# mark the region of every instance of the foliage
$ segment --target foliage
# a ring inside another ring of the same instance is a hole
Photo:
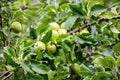
[[[120,1],[118,0],[60,0],[36,0],[37,2],[33,0],[0,0],[0,25],[1,23],[0,30],[0,79],[7,80],[5,79],[12,80],[68,80],[120,80],[120,5]],[[54,45],[54,52],[49,49],[39,49],[36,51],[34,51],[34,44],[39,41],[43,42],[46,45],[43,47],[47,47],[47,45]],[[21,24],[22,29],[19,33],[14,32],[11,25],[16,21]],[[53,22],[59,27],[56,34],[53,33],[54,28],[50,28]],[[59,31],[61,27],[63,32]],[[66,32],[67,29],[67,34]]]

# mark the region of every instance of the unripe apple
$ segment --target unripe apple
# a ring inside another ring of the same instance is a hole
[[[11,71],[15,71],[17,69],[14,67],[12,67],[8,70]]]
[[[39,41],[37,42],[36,42],[34,46],[34,50],[35,52],[39,52],[41,50],[45,50],[46,48],[45,44],[43,42]]]
[[[80,69],[80,65],[76,63],[75,63],[70,67],[72,68],[74,72],[79,73]]]
[[[52,41],[54,41],[58,39],[59,35],[57,31],[56,30],[52,30]]]
[[[16,21],[12,23],[11,26],[12,30],[17,33],[22,31],[22,28],[20,23]]]
[[[57,30],[57,32],[60,28],[60,26],[55,22],[49,23],[50,27],[49,26],[49,30]]]
[[[62,23],[60,27],[63,29],[65,28],[65,23]]]
[[[53,44],[48,44],[47,46],[47,50],[53,53],[57,52],[56,51],[56,46]]]
[[[58,31],[59,35],[63,34],[67,34],[67,30],[65,29],[61,29]]]
[[[89,33],[89,30],[88,32],[87,28],[82,29],[84,30],[80,30],[79,34],[82,35],[84,33]]]

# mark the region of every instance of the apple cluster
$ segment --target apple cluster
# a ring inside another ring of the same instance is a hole
[[[57,22],[51,22],[53,23],[49,23],[49,29],[47,29],[52,31],[51,41],[47,44],[46,44],[43,42],[38,40],[34,45],[34,50],[36,53],[40,51],[41,50],[47,50],[52,53],[54,54],[56,52],[57,48],[55,44],[57,40],[59,37],[60,36],[64,34],[67,34],[67,29],[66,31],[64,23],[62,24],[61,25],[61,26],[56,23]],[[45,34],[43,34],[42,33],[41,38],[45,36]]]

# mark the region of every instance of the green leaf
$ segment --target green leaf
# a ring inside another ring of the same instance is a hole
[[[34,53],[28,52],[24,52],[24,55],[23,53],[22,57],[24,60],[29,59],[32,55],[36,55]]]
[[[48,29],[49,25],[48,25],[51,21],[53,19],[49,19],[45,17],[45,18],[40,21],[42,21],[39,25],[38,24],[36,29],[37,33],[39,33],[40,34],[44,32]]]
[[[43,74],[47,74],[49,71],[50,70],[49,67],[44,64],[42,64],[36,61],[32,60],[31,62],[32,70],[36,72],[36,73]]]
[[[105,71],[104,67],[103,66],[98,64],[94,64],[95,71],[100,72]]]
[[[14,49],[13,49],[9,47],[5,47],[6,52],[8,49],[8,54],[9,54],[14,57],[16,57],[16,53],[15,53]],[[6,51],[6,49],[7,49],[7,50]]]
[[[110,28],[112,32],[117,34],[120,33],[116,27],[110,27]]]
[[[45,44],[49,42],[51,40],[52,32],[53,31],[48,31],[41,41],[45,43]]]
[[[44,80],[44,79],[41,75],[37,74],[28,73],[27,76],[28,80]]]
[[[79,16],[70,16],[65,22],[65,29],[70,30],[73,26],[78,17]]]
[[[116,63],[115,58],[111,57],[113,56],[108,55],[103,58],[96,58],[93,62],[96,64],[98,64],[108,68],[112,69],[113,65],[114,67]]]
[[[70,50],[71,60],[74,61],[76,59],[75,54],[75,50],[74,52],[75,48],[75,45],[73,45],[71,51]]]
[[[36,39],[37,37],[36,29],[34,29],[34,28],[30,26],[29,29],[29,35],[32,39]]]
[[[117,66],[120,66],[120,56],[118,57],[116,62]]]
[[[48,80],[53,80],[51,79],[55,77],[53,76],[57,73],[55,71],[51,71],[51,69],[48,73]]]
[[[116,15],[114,13],[109,11],[104,11],[106,12],[101,13],[100,17],[103,18],[105,18],[110,19],[114,17]]]
[[[90,80],[91,78],[91,76],[87,76],[82,80]]]
[[[103,5],[99,4],[96,4],[92,6],[91,9],[91,15],[94,15],[99,14],[105,11],[106,9]]]
[[[79,75],[81,75],[85,76],[93,74],[93,72],[90,68],[83,64],[81,64],[80,67]]]
[[[104,59],[103,64],[105,60],[105,65],[112,68],[114,65],[115,67],[115,62],[116,62],[114,57],[113,59],[113,57],[109,55],[110,56],[106,56]]]
[[[72,36],[68,34],[64,34],[62,35],[61,35],[58,41],[59,42],[69,41],[73,41],[73,36]]]
[[[58,65],[61,59],[62,62],[65,62],[66,60],[66,58],[65,53],[63,49],[59,49],[59,53],[60,57],[57,58],[59,59],[55,59],[55,64]]]
[[[78,13],[83,16],[86,14],[85,10],[83,10],[84,8],[81,4],[79,5],[74,4],[70,4],[70,6],[73,11],[74,12]]]
[[[62,48],[67,51],[71,51],[71,49],[69,45],[65,42],[62,42]]]
[[[15,60],[16,60],[16,55],[15,51],[11,48],[7,46],[8,47],[4,47],[3,53],[6,60],[11,66],[16,66],[14,67],[18,66],[18,65]]]
[[[20,18],[23,17],[25,13],[24,12],[20,10],[21,11],[16,11],[14,14],[15,19],[16,18]]]
[[[108,72],[99,72],[95,74],[94,74],[91,79],[92,80],[98,80],[103,77],[112,78],[113,76]]]
[[[33,41],[29,39],[25,39],[26,42],[24,44],[24,51],[31,47],[33,43]]]
[[[23,69],[22,68],[18,68],[14,73],[15,79],[20,80],[27,80]]]
[[[96,22],[97,22],[98,18],[99,17],[95,17],[93,14],[90,18],[89,23],[92,24]],[[92,26],[91,25],[91,27],[92,27]]]
[[[46,58],[50,59],[51,61],[53,58],[53,57],[52,53],[48,53],[50,52],[43,54],[43,57]]]
[[[43,57],[43,53],[40,51],[39,51],[36,57],[37,60],[41,60]]]
[[[32,69],[29,61],[26,61],[22,63],[21,62],[21,66],[24,70],[25,71],[32,73],[33,73],[33,70]]]
[[[115,55],[119,55],[120,53],[120,42],[118,42],[118,43],[114,45],[112,49],[113,49],[113,51],[117,54]]]
[[[85,42],[85,41],[77,36],[74,36],[74,40],[80,44],[86,43]]]

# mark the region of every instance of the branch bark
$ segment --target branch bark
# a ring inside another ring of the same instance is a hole
[[[6,80],[12,76],[14,72],[12,72],[8,75],[6,76],[1,80]]]
[[[72,34],[79,31],[84,28],[89,27],[92,25],[96,24],[97,22],[95,22],[91,24],[84,24],[68,32],[70,34]],[[100,23],[104,21],[108,22],[109,20],[116,19],[120,19],[120,15],[116,16],[114,16],[114,17],[110,19],[106,18],[101,18],[98,20],[98,23]]]
[[[0,77],[2,77],[8,75],[10,71],[7,71],[0,73]]]

